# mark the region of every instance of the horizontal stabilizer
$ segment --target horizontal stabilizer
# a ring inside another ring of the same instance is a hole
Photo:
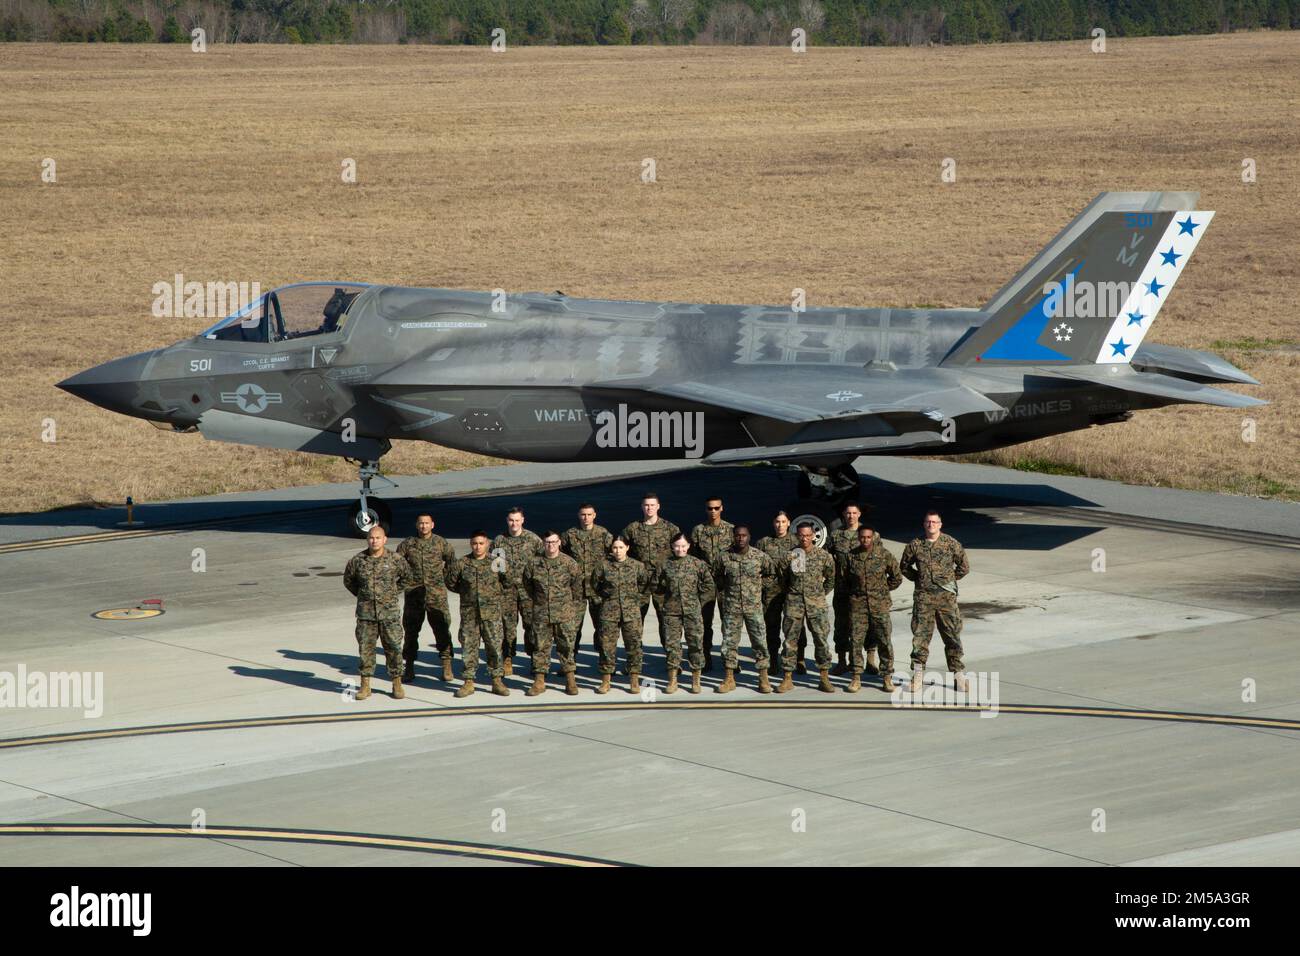
[[[941,434],[936,432],[914,432],[901,435],[851,438],[788,445],[764,446],[730,449],[713,453],[704,459],[705,464],[731,464],[754,461],[808,460],[823,457],[905,451],[940,446],[946,443]]]
[[[1053,375],[1085,381],[1133,393],[1168,399],[1173,402],[1206,404],[1223,407],[1243,408],[1269,404],[1263,400],[1192,382],[1185,379],[1159,373],[1137,371],[1125,366],[1113,365],[1109,366],[1077,366],[1051,369]]]

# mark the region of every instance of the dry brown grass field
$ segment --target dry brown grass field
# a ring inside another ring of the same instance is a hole
[[[96,362],[178,340],[211,323],[151,317],[152,285],[179,272],[195,280],[260,280],[264,289],[295,280],[341,278],[416,285],[564,291],[573,296],[782,303],[800,286],[816,305],[979,306],[1100,190],[1198,189],[1215,222],[1149,340],[1220,351],[1261,380],[1256,442],[1243,442],[1241,411],[1179,407],[988,456],[1002,463],[1050,462],[1067,470],[1139,483],[1300,497],[1300,356],[1294,308],[1300,192],[1300,34],[1256,34],[1112,41],[1102,55],[1083,42],[930,49],[636,48],[526,48],[237,46],[215,48],[0,44],[0,215],[3,226],[3,347],[0,371],[0,511],[29,511],[87,502],[137,501],[354,478],[354,469],[334,459],[229,446],[165,432],[81,403],[52,384]],[[483,458],[400,442],[384,462],[390,474],[467,467]],[[641,160],[656,159],[658,183],[641,183]],[[1259,182],[1242,184],[1242,159],[1256,160]],[[943,158],[957,160],[957,182],[940,182]],[[358,183],[341,182],[343,159],[357,160]],[[43,158],[56,159],[57,183],[41,183]],[[55,419],[57,442],[42,442],[43,420]]]

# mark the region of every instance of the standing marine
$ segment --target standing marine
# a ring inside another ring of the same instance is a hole
[[[434,519],[428,512],[417,515],[415,536],[406,538],[397,548],[397,553],[410,564],[420,584],[406,592],[403,616],[405,670],[402,678],[408,683],[414,680],[419,634],[426,617],[433,630],[442,668],[442,680],[449,682],[453,680],[452,664],[453,654],[448,601],[445,578],[447,569],[456,559],[454,548],[442,537],[434,533]]]
[[[386,549],[387,533],[381,525],[375,525],[367,535],[368,547],[351,558],[346,565],[343,577],[344,587],[357,598],[355,611],[356,623],[355,634],[359,649],[360,665],[360,687],[356,695],[357,700],[367,699],[371,694],[371,679],[374,673],[376,639],[382,642],[387,666],[392,683],[392,696],[398,700],[406,697],[402,686],[403,656],[399,597],[406,589],[416,585],[419,581],[405,559]]]
[[[864,645],[877,649],[880,672],[883,676],[883,690],[890,693],[894,688],[892,677],[894,665],[891,616],[892,602],[890,593],[901,585],[903,578],[897,561],[875,534],[870,526],[863,524],[858,528],[859,546],[849,555],[844,576],[850,602],[852,679],[847,691],[853,693],[860,691]]]
[[[500,558],[489,553],[489,540],[485,531],[474,531],[470,538],[470,553],[453,564],[447,575],[447,587],[460,595],[460,620],[459,635],[462,653],[462,685],[453,696],[463,699],[474,692],[480,646],[484,647],[494,695],[508,696],[509,692],[504,683],[502,612],[509,585],[504,571],[500,567]]]
[[[558,532],[550,530],[542,534],[543,555],[527,566],[523,574],[523,582],[532,606],[534,643],[532,662],[533,685],[526,691],[526,696],[535,696],[545,691],[552,647],[556,647],[565,681],[565,692],[570,695],[577,695],[574,654],[574,635],[581,622],[584,587],[581,567],[573,558],[560,553],[561,538]]]
[[[830,626],[826,597],[836,585],[836,563],[830,552],[814,547],[814,533],[811,523],[801,523],[797,530],[799,546],[788,554],[781,568],[785,591],[784,626],[784,674],[777,693],[786,693],[792,689],[798,636],[805,624],[813,636],[815,659],[820,675],[819,690],[826,692],[835,691],[829,679],[831,657],[828,641]]]
[[[964,548],[952,537],[942,532],[942,518],[936,510],[926,512],[923,522],[924,537],[914,539],[905,547],[900,563],[901,573],[915,584],[911,624],[913,643],[911,658],[913,669],[910,689],[913,694],[921,692],[930,644],[936,625],[943,643],[948,670],[954,673],[954,684],[957,691],[966,692],[967,682],[964,676],[963,649],[960,639],[962,621],[957,599],[957,581],[969,574],[969,564]]]
[[[703,635],[705,631],[702,608],[712,605],[716,597],[716,587],[711,568],[701,559],[689,554],[691,543],[684,534],[679,533],[671,543],[672,555],[659,572],[655,586],[656,593],[661,597],[666,620],[668,684],[664,692],[668,694],[677,692],[683,635],[687,644],[692,677],[690,693],[700,694],[700,681],[704,663]]]
[[[523,572],[531,561],[542,554],[541,542],[536,534],[524,528],[525,514],[519,506],[511,507],[506,517],[507,531],[496,536],[492,543],[492,555],[503,565],[508,586],[503,603],[503,659],[504,673],[509,676],[513,671],[513,658],[517,650],[518,627],[523,624],[525,652],[530,656],[534,651],[530,601],[522,583]]]
[[[763,612],[763,594],[775,574],[775,568],[770,558],[763,552],[750,546],[750,532],[747,526],[737,525],[734,530],[735,545],[719,557],[713,569],[722,608],[722,654],[725,671],[724,680],[716,689],[716,693],[726,693],[736,689],[735,677],[742,624],[748,635],[759,676],[759,693],[772,693],[768,677],[769,662]]]
[[[643,617],[642,610],[654,575],[643,563],[628,556],[630,548],[628,540],[620,535],[611,544],[611,557],[593,574],[592,583],[601,601],[601,636],[599,666],[602,680],[596,694],[608,694],[614,669],[618,638],[622,636],[626,654],[631,693],[639,693],[643,655],[642,646]]]

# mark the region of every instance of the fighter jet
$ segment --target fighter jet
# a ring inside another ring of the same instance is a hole
[[[370,487],[392,439],[411,439],[514,460],[549,462],[655,459],[783,463],[801,468],[796,514],[824,530],[839,501],[856,494],[859,455],[959,455],[1125,420],[1135,411],[1189,402],[1235,408],[1265,404],[1207,383],[1259,384],[1215,354],[1148,343],[1149,330],[1214,216],[1195,209],[1197,193],[1102,193],[979,310],[719,305],[583,299],[556,294],[464,291],[315,281],[275,289],[190,340],[102,364],[59,383],[60,388],[103,407],[208,439],[339,456],[358,464],[361,485],[348,524],[359,535],[392,516]]]

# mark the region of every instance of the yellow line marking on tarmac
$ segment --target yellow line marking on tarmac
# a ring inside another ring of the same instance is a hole
[[[808,701],[788,701],[648,703],[644,702],[612,703],[608,702],[445,707],[262,717],[170,724],[162,724],[16,738],[0,739],[0,750],[76,742],[194,732],[370,721],[478,716],[537,716],[560,713],[702,710],[845,710],[947,713],[968,713],[993,712],[1014,714],[1128,719],[1300,731],[1300,720],[1112,708],[1042,705],[1000,704],[995,708],[972,704],[934,705],[895,704],[889,701]]]
[[[175,825],[34,824],[0,824],[0,836],[64,835],[85,836],[122,836],[176,838],[214,838],[371,847],[493,859],[547,866],[613,867],[626,865],[615,861],[499,846],[388,835],[246,827],[205,827],[201,829]]]
[[[0,545],[0,554],[14,553],[113,540],[120,540],[138,537],[175,534],[188,529],[182,528],[157,528],[113,531],[34,541],[9,543]]]

